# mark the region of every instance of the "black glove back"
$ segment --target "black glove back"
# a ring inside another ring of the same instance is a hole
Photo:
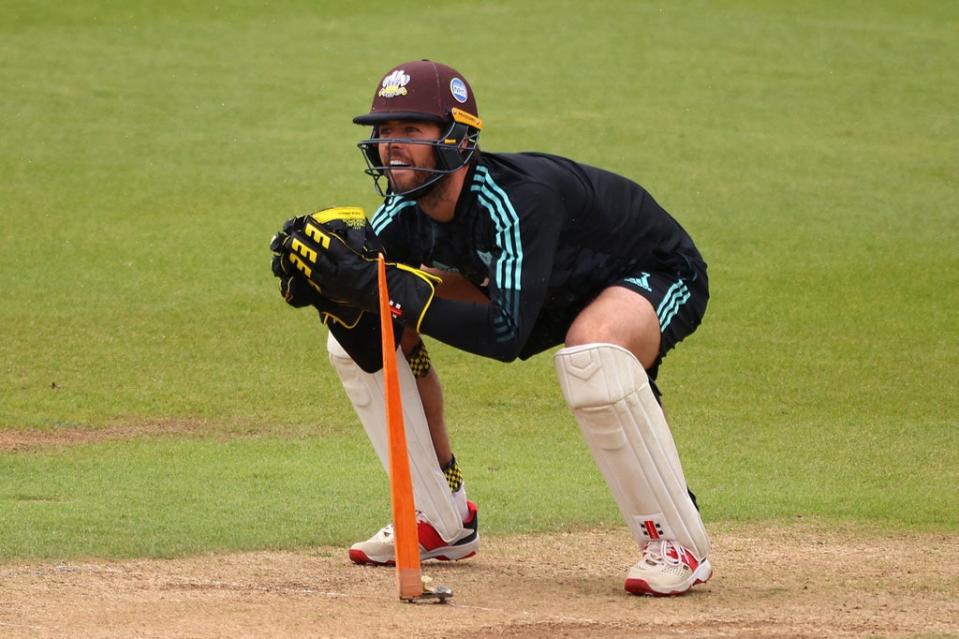
[[[291,234],[302,231],[308,220],[320,216],[349,237],[359,250],[366,252],[373,252],[378,242],[370,227],[368,235],[364,229],[369,228],[362,210],[354,207],[341,207],[337,209],[327,209],[309,216],[301,216],[287,220],[280,231],[271,238],[270,248],[273,253],[271,267],[273,274],[279,279],[279,290],[285,301],[294,308],[301,308],[309,305],[316,307],[323,323],[332,326],[331,320],[349,329],[355,327],[363,314],[363,310],[339,300],[330,299],[322,294],[318,286],[296,269],[289,259],[285,245],[289,243]]]

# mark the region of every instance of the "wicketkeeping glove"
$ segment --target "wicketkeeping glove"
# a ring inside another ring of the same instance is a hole
[[[378,312],[378,291],[376,257],[377,251],[371,250],[376,242],[369,242],[368,237],[375,237],[364,215],[362,221],[355,217],[346,218],[331,213],[335,208],[305,217],[300,230],[294,223],[281,245],[287,252],[286,259],[328,298],[348,303],[370,312]],[[418,330],[425,314],[435,294],[435,285],[442,280],[423,271],[403,264],[387,263],[386,268],[392,315],[404,324]]]
[[[342,303],[327,299],[317,291],[312,283],[299,273],[295,273],[291,275],[279,278],[279,286],[280,292],[286,302],[294,308],[301,308],[305,306],[312,306],[317,309],[322,323],[328,326],[335,322],[349,329],[354,328],[359,322],[364,313],[362,309]]]
[[[323,323],[329,326],[335,322],[349,329],[354,328],[359,322],[364,312],[362,309],[337,301],[329,299],[321,294],[317,286],[297,270],[287,258],[283,243],[291,231],[298,226],[302,228],[304,217],[289,219],[282,229],[272,239],[270,245],[273,256],[271,265],[273,274],[278,278],[280,294],[291,307],[298,308],[312,306],[316,308]]]
[[[358,207],[333,207],[318,211],[309,215],[292,218],[285,223],[281,233],[290,234],[295,231],[303,231],[307,222],[320,226],[326,231],[337,235],[345,244],[364,257],[375,260],[377,255],[383,251],[382,244],[369,223],[362,208]]]

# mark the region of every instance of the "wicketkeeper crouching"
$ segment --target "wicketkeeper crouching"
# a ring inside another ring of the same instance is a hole
[[[314,306],[330,332],[328,343],[330,358],[386,472],[389,468],[388,435],[386,431],[376,260],[383,248],[361,208],[355,207],[336,207],[288,220],[271,241],[273,274],[279,279],[280,292],[286,302],[296,308]],[[479,545],[476,505],[468,501],[461,471],[452,454],[440,465],[430,429],[438,426],[428,424],[418,386],[435,375],[424,344],[413,332],[415,338],[397,362],[414,492],[418,512],[422,559],[457,560],[474,556]],[[386,262],[387,278],[396,325],[397,342],[407,321],[416,327],[434,297],[438,277],[407,265]],[[391,525],[387,525],[371,538],[350,548],[350,557],[359,564],[391,565],[395,559]]]
[[[523,359],[562,344],[553,356],[562,392],[625,520],[641,548],[642,558],[628,570],[624,589],[633,594],[678,595],[711,578],[708,537],[664,415],[655,381],[663,356],[700,324],[709,298],[706,265],[687,232],[640,185],[624,177],[568,159],[541,153],[499,154],[479,151],[478,139],[482,126],[472,89],[460,73],[438,62],[418,60],[395,66],[378,82],[370,111],[353,119],[372,131],[359,145],[377,189],[386,199],[369,221],[357,207],[338,207],[289,220],[272,240],[273,266],[284,299],[294,307],[314,306],[329,329],[330,358],[384,467],[388,466],[377,300],[376,254],[385,252],[391,307],[396,329],[400,380],[423,559],[462,560],[478,552],[477,506],[469,501],[445,425],[441,385],[419,335],[428,335],[464,351],[505,361]],[[390,564],[395,558],[390,525],[349,549],[356,563]]]

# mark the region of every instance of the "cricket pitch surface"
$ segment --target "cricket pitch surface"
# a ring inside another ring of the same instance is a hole
[[[636,549],[625,528],[554,534],[486,537],[478,556],[456,564],[425,562],[423,573],[455,591],[449,604],[407,604],[397,600],[393,569],[350,565],[344,548],[323,547],[299,552],[265,552],[200,556],[171,560],[37,562],[0,565],[0,636],[10,639],[46,637],[174,637],[178,638],[293,637],[585,637],[596,638],[661,637],[959,637],[959,534],[864,533],[801,522],[786,524],[725,524],[712,526],[714,577],[685,597],[655,599],[628,595],[621,589],[628,566],[636,559]]]

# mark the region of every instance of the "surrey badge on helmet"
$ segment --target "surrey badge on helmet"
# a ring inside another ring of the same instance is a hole
[[[385,77],[382,82],[382,87],[378,93],[378,97],[391,98],[408,94],[407,93],[406,85],[410,82],[411,77],[401,69],[396,69]]]

